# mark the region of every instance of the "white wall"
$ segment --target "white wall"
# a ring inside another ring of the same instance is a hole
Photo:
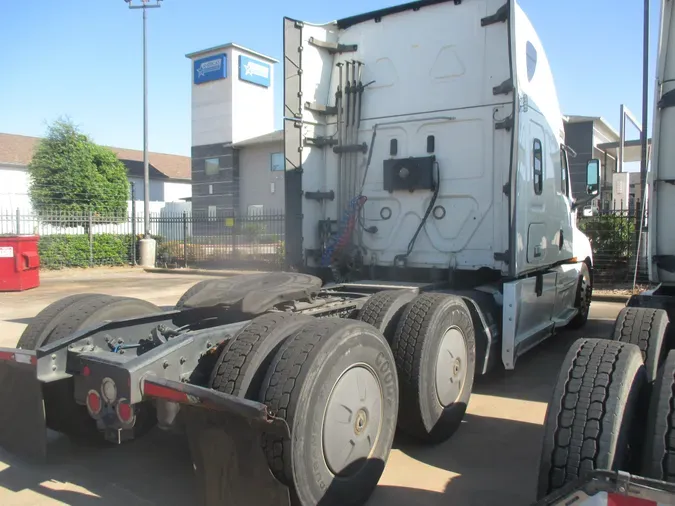
[[[25,167],[20,167],[4,165],[0,164],[0,213],[10,211],[15,212],[17,208],[27,212],[32,208],[28,192],[30,179]]]
[[[190,181],[184,182],[163,182],[164,192],[164,202],[173,202],[182,201],[182,199],[191,197],[192,193],[192,185]]]
[[[217,50],[199,55],[194,58],[199,59],[224,52],[227,56],[227,78],[199,84],[194,83],[194,72],[192,63],[190,67],[190,75],[192,90],[192,146],[206,145],[232,141],[232,79],[237,66],[233,62],[232,48],[225,50]]]
[[[232,70],[232,142],[237,142],[269,133],[274,130],[274,63],[244,51],[234,48],[232,52],[232,60],[231,64]],[[239,58],[240,54],[270,64],[270,87],[265,87],[239,79]]]
[[[263,205],[265,211],[283,211],[285,202],[284,195],[284,171],[271,171],[271,154],[275,152],[283,152],[283,143],[279,142],[241,148],[240,155],[240,212],[246,215],[249,205]],[[272,193],[272,184],[274,189]]]

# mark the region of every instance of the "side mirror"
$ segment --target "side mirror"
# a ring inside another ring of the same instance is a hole
[[[587,162],[586,179],[586,191],[589,196],[597,196],[599,193],[600,171],[600,161],[597,159],[592,159]]]

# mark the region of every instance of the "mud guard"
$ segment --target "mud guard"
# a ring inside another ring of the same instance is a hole
[[[145,395],[181,403],[181,416],[186,428],[197,484],[199,503],[205,506],[291,506],[289,488],[277,480],[270,470],[262,446],[262,439],[265,432],[289,436],[289,429],[284,420],[270,416],[265,405],[197,386],[166,380],[153,378],[145,380],[143,388]]]
[[[0,415],[0,446],[18,457],[38,462],[46,461],[47,441],[46,420],[42,386],[37,377],[36,365],[37,361],[34,351],[0,348]]]

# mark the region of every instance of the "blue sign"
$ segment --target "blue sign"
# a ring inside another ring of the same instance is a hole
[[[239,75],[240,79],[249,82],[266,87],[269,87],[271,83],[271,65],[267,63],[242,55],[239,56]]]
[[[194,84],[200,84],[216,80],[227,78],[227,55],[223,53],[206,57],[193,62]]]

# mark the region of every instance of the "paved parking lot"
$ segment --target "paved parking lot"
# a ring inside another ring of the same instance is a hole
[[[369,502],[369,506],[450,505],[475,506],[528,505],[534,498],[542,424],[549,394],[566,350],[577,337],[606,337],[622,304],[593,302],[589,325],[581,332],[567,332],[553,338],[520,359],[514,372],[499,371],[477,381],[463,426],[453,438],[442,445],[425,447],[397,438],[379,487]],[[77,506],[140,505],[182,506],[195,504],[191,464],[185,439],[156,430],[143,438],[120,447],[104,448],[82,447],[55,433],[50,434],[49,462],[42,466],[29,465],[0,450],[0,503],[4,506],[42,506],[64,504]],[[48,274],[39,289],[21,293],[0,294],[0,346],[13,346],[30,319],[41,309],[52,301],[72,293],[87,292],[140,297],[162,306],[171,306],[187,288],[204,277],[169,274],[152,274],[126,269]]]

